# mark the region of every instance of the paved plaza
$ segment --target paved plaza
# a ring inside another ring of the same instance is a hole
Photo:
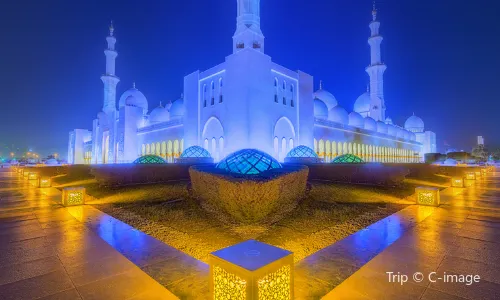
[[[59,205],[60,193],[55,189],[37,189],[7,170],[1,170],[0,175],[0,290],[0,299],[178,299],[206,299],[208,294],[208,266],[185,254],[88,205],[66,208]],[[468,188],[459,190],[447,189],[442,195],[442,205],[438,208],[412,205],[304,259],[295,266],[295,299],[375,299],[497,299],[500,292],[500,277],[497,272],[500,265],[500,173],[492,173]],[[478,275],[480,279],[470,285],[439,280],[445,273],[455,275]],[[417,271],[422,275],[421,280],[412,278]],[[389,277],[388,271],[400,276]]]

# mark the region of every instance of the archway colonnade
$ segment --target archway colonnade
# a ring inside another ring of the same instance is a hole
[[[184,139],[179,139],[181,140],[175,139],[177,140],[172,140],[157,142],[146,144],[142,144],[141,149],[141,156],[148,155],[156,155],[166,159],[168,163],[173,163],[175,158],[178,158],[182,153],[184,146]]]

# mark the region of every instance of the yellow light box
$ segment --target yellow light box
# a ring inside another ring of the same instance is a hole
[[[39,186],[40,188],[44,188],[51,187],[51,178],[49,177],[43,177],[39,179]]]
[[[467,180],[474,180],[476,179],[476,175],[475,172],[467,172],[465,175]]]
[[[453,177],[451,180],[451,185],[452,187],[456,187],[460,188],[464,187],[464,179],[460,177]]]
[[[85,188],[81,187],[71,187],[69,188],[65,188],[63,189],[62,198],[62,204],[65,206],[79,205],[83,205],[85,202]]]
[[[28,175],[28,179],[31,180],[37,180],[38,178],[38,173],[36,172],[29,172]]]
[[[416,193],[416,203],[420,205],[437,206],[439,206],[440,202],[440,191],[438,188],[430,187],[417,187],[415,191]]]
[[[210,271],[210,290],[212,299],[284,299],[293,299],[293,253],[283,249],[254,240],[249,240],[211,253],[209,257]]]

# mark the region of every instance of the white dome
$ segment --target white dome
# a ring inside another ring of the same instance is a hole
[[[173,102],[170,108],[170,116],[171,118],[182,117],[184,114],[184,105],[183,100],[182,98]]]
[[[364,120],[364,129],[372,131],[377,131],[377,122],[373,119],[370,117],[366,117]]]
[[[349,125],[355,127],[360,128],[364,128],[364,120],[362,116],[359,113],[355,112],[351,112],[349,115]]]
[[[339,106],[336,106],[329,110],[328,117],[329,120],[335,122],[342,124],[349,124],[349,116],[346,110],[343,108]]]
[[[323,119],[328,119],[328,108],[326,104],[321,100],[317,99],[314,99],[314,115],[316,118]]]
[[[148,103],[146,98],[143,93],[136,89],[134,84],[134,87],[124,92],[121,96],[119,102],[119,108],[121,108],[125,106],[130,106],[143,108],[143,113],[147,115],[148,109]]]
[[[388,125],[381,121],[377,121],[377,132],[385,134],[389,133],[388,132]]]
[[[338,105],[338,102],[334,96],[329,92],[321,88],[320,89],[316,91],[313,95],[314,97],[312,98],[322,100],[327,106],[328,110],[330,110],[334,107]]]
[[[423,132],[424,130],[424,123],[422,119],[414,115],[408,118],[405,123],[405,129],[414,132]]]
[[[370,110],[371,98],[369,92],[366,92],[357,98],[357,99],[354,104],[354,111],[361,114],[364,113],[368,113]]]
[[[170,115],[169,111],[160,104],[160,106],[156,108],[150,113],[148,121],[150,125],[151,124],[160,123],[168,121],[170,119]]]
[[[397,137],[395,136],[397,136],[398,128],[391,124],[386,125],[388,126],[388,134],[391,136]]]
[[[385,123],[389,125],[389,124],[392,125],[393,125],[393,122],[391,118],[389,117],[387,117],[385,121]]]
[[[458,164],[458,163],[455,159],[449,158],[448,158],[441,164],[446,165],[451,165],[453,166]]]
[[[50,159],[49,159],[44,163],[47,165],[58,165],[59,163],[56,159],[52,158]]]

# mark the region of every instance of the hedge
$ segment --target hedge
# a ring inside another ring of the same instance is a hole
[[[193,194],[207,206],[232,217],[235,221],[248,224],[265,221],[295,208],[300,200],[305,196],[308,173],[307,166],[287,166],[282,169],[274,169],[263,173],[258,176],[249,176],[233,174],[213,167],[203,166],[194,166],[189,169]]]
[[[190,165],[184,164],[164,164],[152,165],[130,164],[117,164],[113,165],[100,165],[92,167],[91,173],[100,185],[105,186],[115,186],[135,184],[155,183],[162,182],[185,180],[189,180],[189,169]]]

